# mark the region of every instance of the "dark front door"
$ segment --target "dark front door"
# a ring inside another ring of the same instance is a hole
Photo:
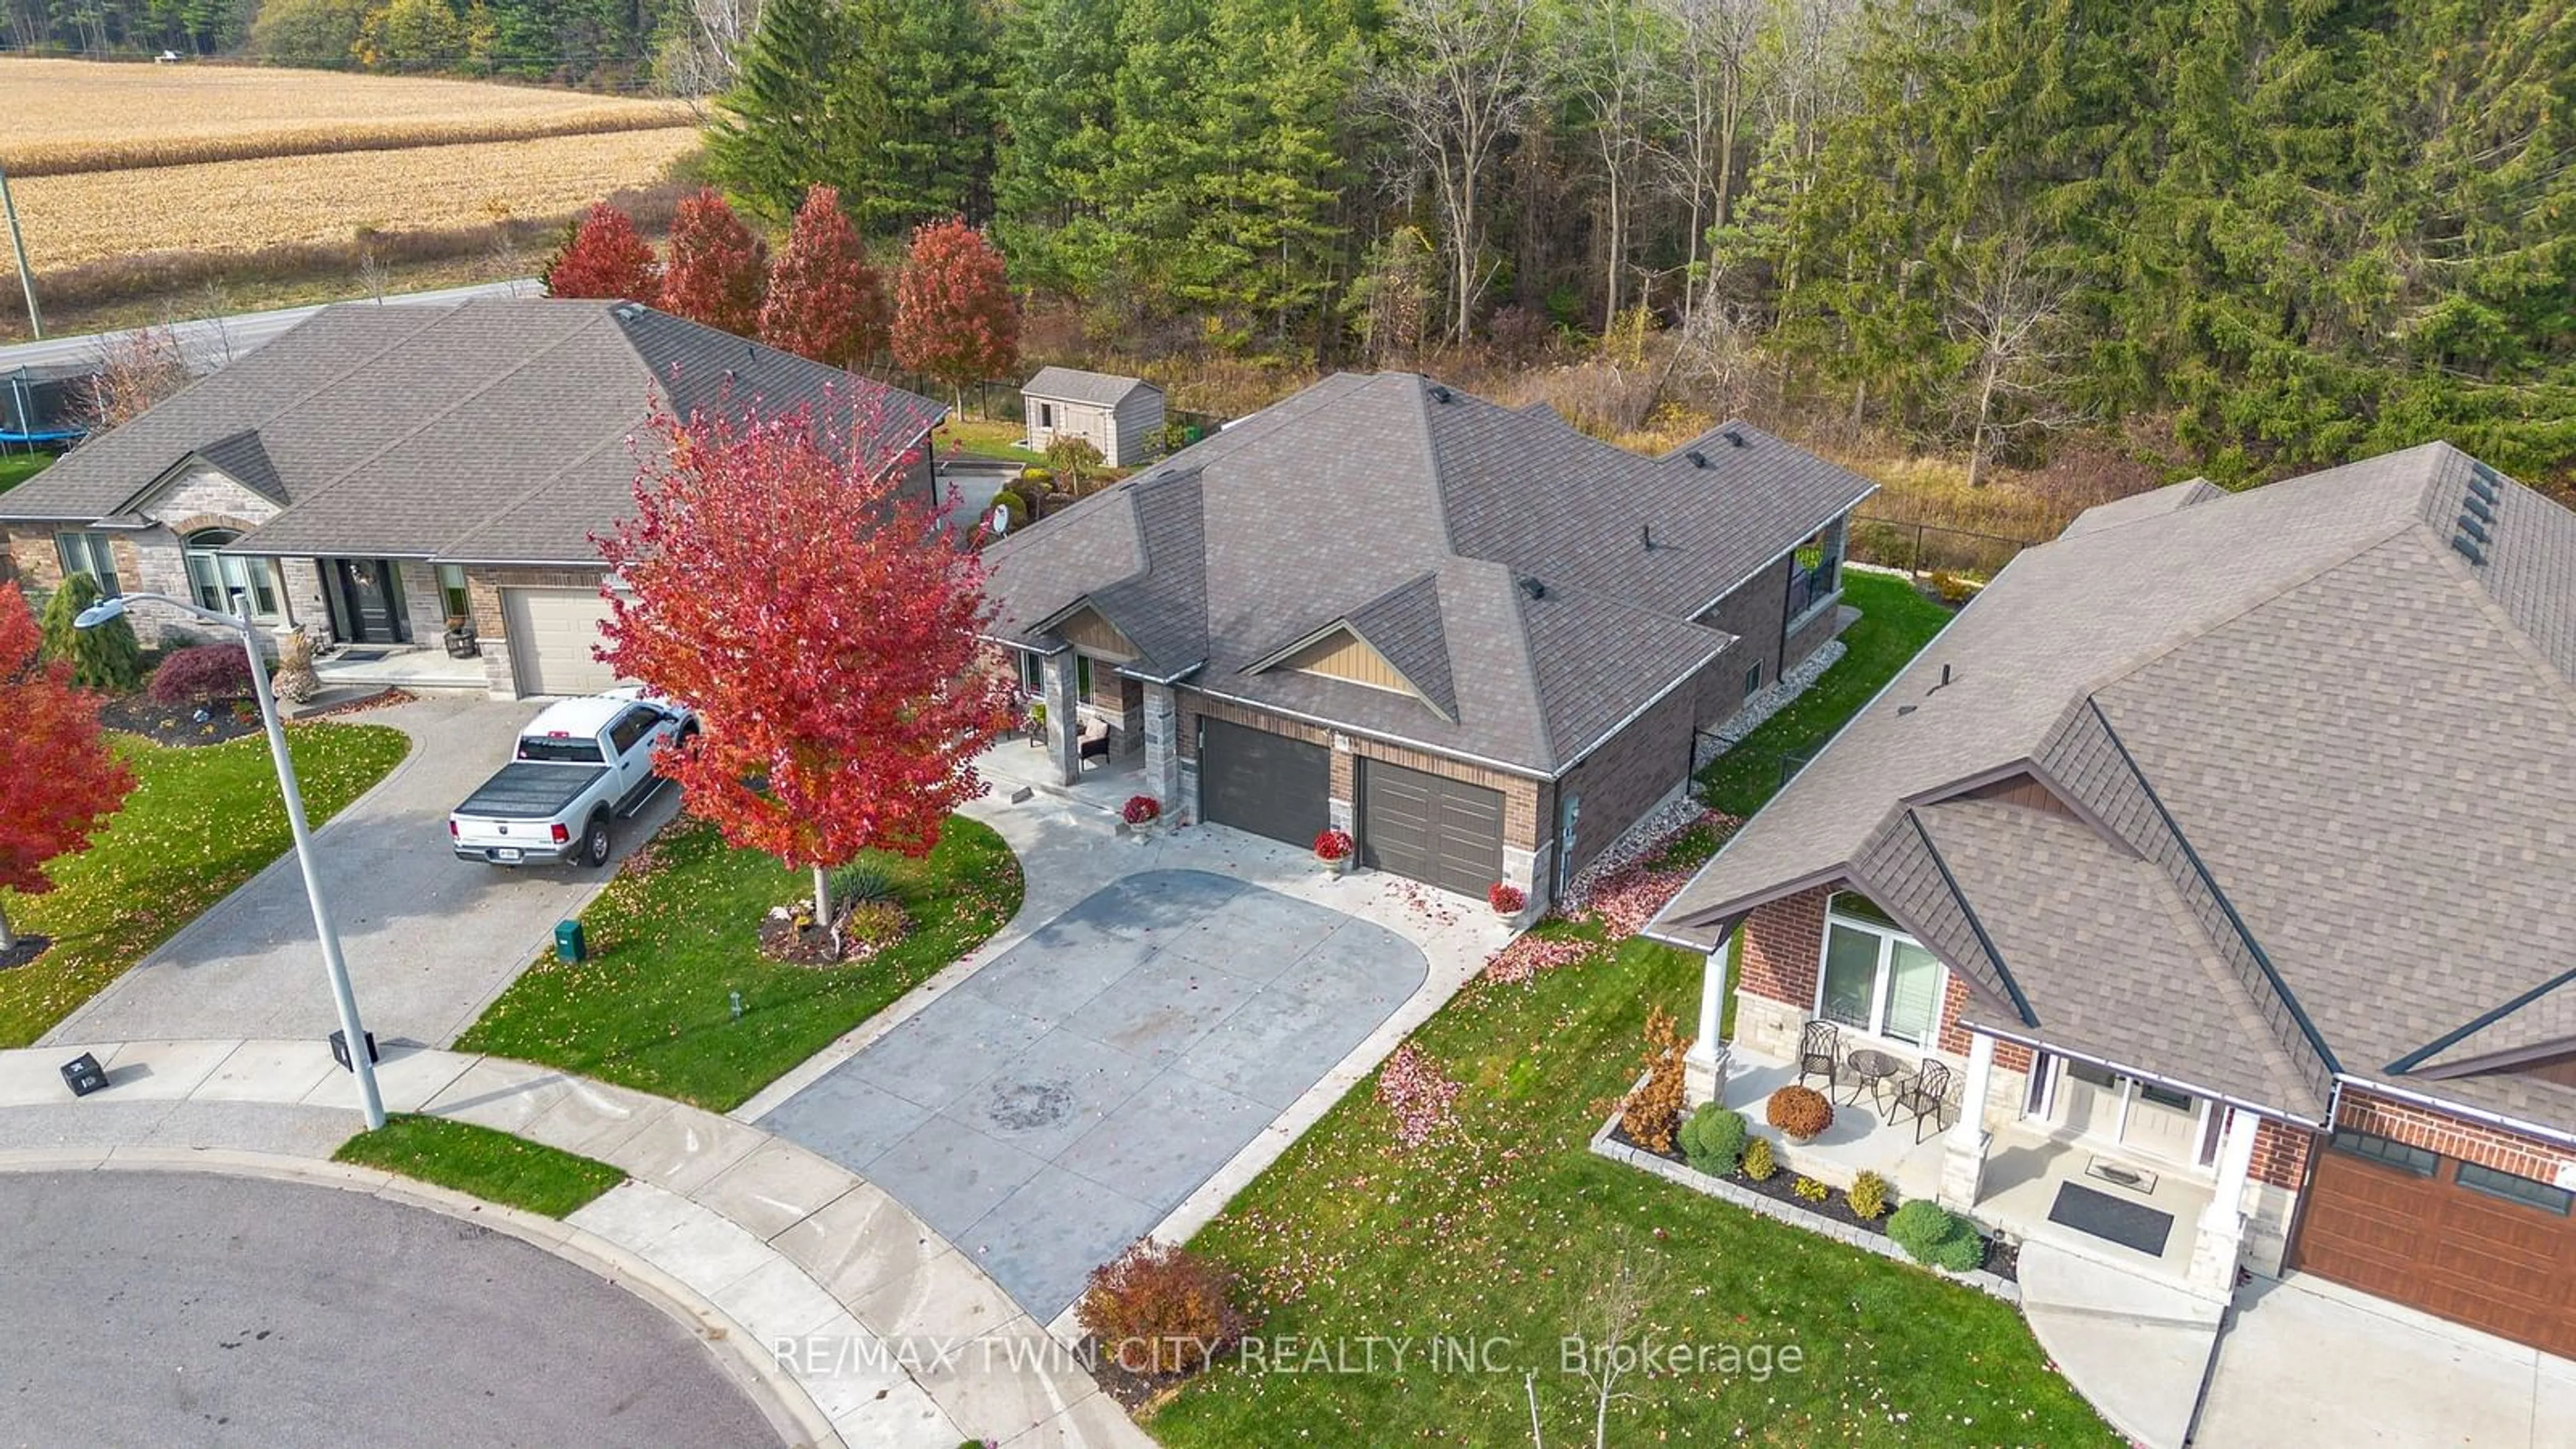
[[[349,643],[408,643],[411,638],[397,563],[387,559],[329,559],[335,633]]]
[[[1360,844],[1362,864],[1466,895],[1481,895],[1502,878],[1503,799],[1495,790],[1371,759],[1361,762]]]
[[[1309,847],[1329,822],[1330,754],[1324,747],[1260,730],[1203,717],[1200,722],[1201,813],[1206,821],[1256,833],[1300,847]]]

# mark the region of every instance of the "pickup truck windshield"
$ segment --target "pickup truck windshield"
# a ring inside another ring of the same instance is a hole
[[[520,738],[517,756],[521,761],[597,765],[605,763],[603,751],[596,739],[532,736]]]

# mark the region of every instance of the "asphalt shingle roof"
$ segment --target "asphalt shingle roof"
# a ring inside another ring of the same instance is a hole
[[[1135,377],[1105,374],[1055,366],[1044,367],[1023,385],[1021,391],[1026,396],[1114,408],[1127,397],[1140,390],[1160,391],[1155,385]]]
[[[1866,480],[1755,431],[1701,469],[1680,456],[1648,459],[1594,440],[1549,414],[1508,410],[1405,373],[1333,376],[988,550],[997,637],[1051,648],[1040,627],[1086,598],[1137,644],[1175,630],[1156,610],[1196,611],[1204,655],[1192,688],[1537,774],[1554,775],[1725,647],[1728,636],[1691,620],[1870,492]],[[1257,665],[1338,623],[1349,625],[1444,709],[1382,689]],[[1194,571],[1176,553],[1145,548],[1138,523],[1165,477],[1196,477],[1200,552]],[[1169,568],[1188,575],[1181,585],[1136,590]]]
[[[1657,924],[1661,933],[1706,941],[1759,900],[1852,871],[1907,814],[1923,819],[2050,1039],[2312,1116],[2337,1070],[2576,1133],[2576,1092],[2491,1059],[2576,1045],[2576,992],[2557,982],[2576,965],[2576,904],[2564,887],[2576,798],[2576,514],[2501,480],[2476,563],[2453,546],[2478,464],[2436,443],[2233,496],[2181,484],[2022,555],[1683,890]],[[1967,787],[2019,769],[2047,782],[2080,818],[1956,798]],[[2009,1028],[1997,1002],[1984,1000],[1982,1020]]]
[[[268,555],[380,555],[474,562],[592,562],[598,556],[590,540],[630,510],[642,427],[657,398],[676,413],[778,411],[835,398],[895,446],[908,445],[937,421],[939,404],[632,304],[595,301],[483,299],[445,306],[332,306],[267,346],[74,452],[0,501],[0,517],[84,521],[117,506],[193,452],[287,506],[231,550]]]

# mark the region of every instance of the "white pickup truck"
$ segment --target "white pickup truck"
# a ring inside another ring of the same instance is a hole
[[[568,700],[547,707],[519,734],[511,761],[451,813],[448,828],[457,858],[496,865],[561,864],[606,865],[612,852],[611,820],[638,810],[665,780],[652,769],[656,748],[685,741],[699,728],[691,710],[629,688],[598,696]]]

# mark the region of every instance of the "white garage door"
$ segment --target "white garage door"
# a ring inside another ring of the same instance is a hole
[[[598,693],[620,682],[610,666],[593,658],[592,650],[601,640],[600,627],[608,616],[608,604],[595,589],[505,589],[504,594],[507,640],[519,692],[524,695],[578,696]]]

